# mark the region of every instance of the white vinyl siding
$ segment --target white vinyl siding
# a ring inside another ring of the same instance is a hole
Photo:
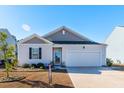
[[[46,63],[50,63],[52,60],[52,45],[48,44],[19,44],[18,47],[18,56],[19,64],[20,66],[26,63],[32,64],[33,63],[41,63],[39,62]],[[30,54],[29,51],[30,53],[30,48],[41,48],[41,58],[39,57],[38,59],[34,59],[30,58]]]

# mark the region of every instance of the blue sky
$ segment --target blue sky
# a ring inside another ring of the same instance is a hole
[[[0,27],[4,28],[8,28],[11,33],[17,37],[17,39],[21,39],[34,33],[36,33],[40,35],[43,35],[63,25],[68,27],[80,33],[93,40],[101,42],[105,42],[104,41],[114,28],[115,26],[119,26],[119,25],[123,26],[124,24],[124,6],[87,6],[84,5],[80,6],[0,6]],[[24,30],[21,26],[25,24],[28,25],[30,27],[29,30],[29,31]]]

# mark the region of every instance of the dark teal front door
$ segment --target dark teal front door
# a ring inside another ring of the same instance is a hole
[[[53,57],[54,65],[61,65],[62,59],[62,48],[58,47],[60,48],[53,48]]]

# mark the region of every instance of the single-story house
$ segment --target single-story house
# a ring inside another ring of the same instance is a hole
[[[34,34],[19,41],[18,46],[18,55],[19,65],[23,65],[25,63],[40,63],[38,62],[47,63],[54,62],[54,65],[60,66],[63,65],[70,67],[85,66],[101,66],[106,65],[106,44],[99,43],[95,42],[80,34],[64,26],[61,27],[43,36],[40,36],[36,34]]]

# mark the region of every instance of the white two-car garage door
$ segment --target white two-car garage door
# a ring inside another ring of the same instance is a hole
[[[98,52],[86,52],[82,51],[84,52],[80,51],[70,51],[69,53],[68,51],[67,58],[66,66],[101,66],[100,55],[100,53]]]

